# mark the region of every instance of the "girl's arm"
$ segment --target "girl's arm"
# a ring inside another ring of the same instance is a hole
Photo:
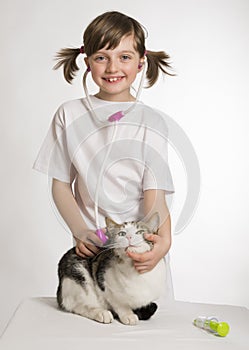
[[[146,190],[144,193],[144,214],[151,216],[153,213],[158,212],[160,216],[160,225],[158,235],[145,235],[146,238],[154,243],[153,249],[149,252],[143,253],[141,254],[129,252],[126,253],[134,260],[134,265],[138,272],[141,273],[147,272],[153,269],[156,265],[168,252],[170,248],[171,244],[171,222],[169,210],[168,210],[165,198],[165,191],[161,190]]]
[[[77,203],[73,194],[71,184],[60,181],[56,179],[53,179],[52,186],[52,195],[56,206],[59,212],[68,226],[74,237],[76,241],[76,252],[79,256],[84,257],[88,257],[92,256],[100,250],[97,246],[103,245],[101,241],[92,230],[89,230],[81,214]]]

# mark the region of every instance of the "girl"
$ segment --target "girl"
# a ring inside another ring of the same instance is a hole
[[[66,102],[57,111],[34,166],[37,170],[47,173],[52,179],[52,193],[55,204],[76,240],[76,253],[84,259],[97,254],[102,243],[95,232],[96,227],[95,220],[97,215],[100,227],[104,225],[104,218],[108,216],[118,222],[138,220],[157,211],[160,215],[160,227],[157,235],[147,235],[147,239],[155,242],[152,251],[142,254],[128,253],[139,273],[150,271],[168,253],[171,243],[171,228],[169,211],[166,203],[165,194],[174,192],[171,176],[167,163],[167,127],[161,113],[152,109],[138,101],[138,94],[135,98],[131,92],[131,86],[140,71],[142,76],[139,91],[143,83],[143,77],[146,73],[149,88],[156,82],[160,69],[163,73],[171,75],[168,71],[170,67],[168,62],[169,56],[164,52],[154,52],[145,49],[145,37],[143,28],[136,20],[118,12],[107,12],[94,19],[84,32],[84,47],[62,49],[57,56],[58,62],[54,68],[63,67],[65,78],[70,84],[78,68],[76,60],[80,54],[85,54],[84,60],[87,68],[83,80],[86,94],[86,98]],[[94,95],[88,96],[86,79],[89,72],[99,91]],[[117,127],[114,133],[114,123]]]

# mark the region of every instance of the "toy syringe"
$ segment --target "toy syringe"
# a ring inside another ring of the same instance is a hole
[[[216,335],[218,335],[222,337],[226,336],[228,334],[230,329],[228,323],[224,322],[219,322],[217,318],[213,317],[199,317],[195,319],[193,323],[196,327],[201,328],[215,334]]]

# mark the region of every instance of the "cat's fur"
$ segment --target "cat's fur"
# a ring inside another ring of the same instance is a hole
[[[155,313],[157,306],[153,301],[159,298],[164,283],[165,273],[165,265],[162,259],[153,270],[142,274],[139,274],[134,267],[132,259],[126,255],[126,250],[142,253],[150,250],[152,246],[151,242],[145,240],[143,236],[145,232],[156,234],[159,226],[159,216],[156,212],[147,223],[139,222],[128,222],[120,225],[107,218],[106,220],[108,240],[107,245],[100,253],[92,258],[83,259],[75,254],[75,248],[70,249],[62,258],[59,263],[58,271],[59,279],[59,284],[57,292],[57,299],[59,307],[66,311],[78,314],[91,319],[104,323],[109,323],[113,321],[114,316],[117,316],[122,323],[128,325],[133,325],[137,324],[139,319],[145,320],[148,319]]]

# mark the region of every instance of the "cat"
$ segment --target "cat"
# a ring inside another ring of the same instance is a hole
[[[157,234],[160,219],[158,213],[154,213],[147,222],[126,222],[122,224],[118,224],[109,218],[106,218],[107,236],[109,238],[106,244],[97,255],[92,258],[82,258],[76,255],[75,247],[69,250],[61,259],[58,266],[59,285],[57,291],[57,301],[59,306],[62,310],[80,315],[102,323],[111,323],[115,317],[119,319],[122,324],[129,325],[136,325],[139,320],[147,320],[157,311],[157,304],[153,301],[159,298],[162,290],[165,278],[165,264],[163,258],[151,271],[141,274],[134,268],[132,259],[126,255],[126,250],[141,253],[152,249],[153,244],[144,238],[144,232]]]

